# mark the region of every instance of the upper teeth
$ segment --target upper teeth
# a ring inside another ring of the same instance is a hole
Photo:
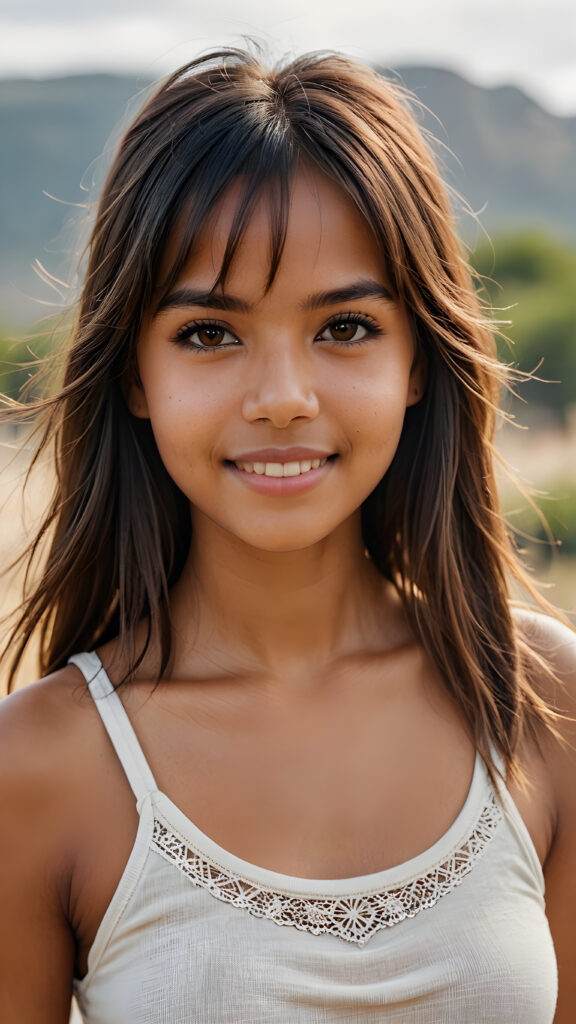
[[[284,477],[295,476],[318,468],[327,462],[327,456],[326,458],[289,462],[285,463],[275,462],[262,463],[238,462],[234,464],[239,468],[250,473],[254,472],[259,475],[264,475],[272,477]]]

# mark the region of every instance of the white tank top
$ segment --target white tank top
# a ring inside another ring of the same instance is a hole
[[[478,754],[469,794],[453,825],[432,847],[402,865],[368,875],[334,880],[299,878],[274,872],[244,861],[219,846],[192,823],[157,786],[125,711],[95,652],[70,658],[81,670],[137,800],[140,823],[131,855],[90,950],[87,975],[73,986],[81,1012],[87,1024],[316,1024],[386,1022],[423,1024],[552,1024],[557,996],[557,971],[554,949],[545,913],[543,874],[531,838],[505,786],[493,790],[483,762]]]

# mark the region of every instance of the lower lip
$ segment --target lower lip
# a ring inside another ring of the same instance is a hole
[[[250,473],[240,469],[234,463],[225,463],[226,468],[246,485],[261,494],[274,497],[285,497],[298,495],[311,489],[330,472],[336,459],[329,459],[324,465],[293,477],[269,477],[263,474]]]

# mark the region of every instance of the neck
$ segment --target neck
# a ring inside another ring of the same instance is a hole
[[[171,610],[174,627],[176,674],[185,673],[191,657],[191,633],[195,653],[209,654],[223,666],[238,671],[265,673],[284,680],[306,678],[340,658],[381,645],[386,601],[390,607],[392,589],[365,555],[358,512],[330,535],[307,549],[273,552],[250,547],[203,516],[195,515],[192,546],[187,565],[172,592]]]

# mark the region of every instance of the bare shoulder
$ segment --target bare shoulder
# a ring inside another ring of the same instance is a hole
[[[558,739],[548,734],[542,743],[544,761],[554,801],[554,834],[544,866],[546,893],[546,912],[557,957],[559,977],[559,996],[554,1024],[571,1024],[576,1018],[576,975],[573,969],[574,953],[576,946],[576,786],[576,633],[560,622],[538,613],[522,612],[517,615],[518,626],[527,642],[543,660],[544,664],[539,694],[560,716],[557,721]],[[546,665],[553,670],[555,680],[545,670]]]
[[[534,675],[537,694],[558,716],[556,722],[557,738],[550,732],[543,732],[542,747],[548,773],[559,811],[567,798],[576,807],[576,632],[560,621],[533,610],[517,609],[515,615],[517,627],[524,640],[541,661],[542,671]]]
[[[18,1020],[25,1024],[42,1019],[47,1024],[64,1024],[68,1020],[76,944],[69,922],[69,893],[73,867],[74,833],[88,733],[95,734],[82,678],[77,669],[69,667],[0,700],[0,836],[0,1020]]]
[[[560,621],[533,609],[514,608],[514,617],[518,631],[523,639],[542,661],[542,675],[536,679],[539,695],[552,707],[569,717],[576,713],[576,631]]]
[[[94,749],[94,737],[99,735],[94,721],[97,713],[81,673],[74,666],[68,666],[47,677],[20,689],[0,701],[0,820],[9,821],[24,835],[30,830],[35,834],[35,847],[47,857],[51,843],[61,859],[68,845],[62,841],[62,829],[67,828],[67,818],[79,800],[85,775],[89,767],[87,752]],[[46,862],[53,863],[53,858],[49,857]]]
[[[512,612],[516,626],[528,642],[532,644],[545,655],[565,651],[575,650],[576,638],[576,627],[572,628],[558,619],[548,615],[538,609],[521,606],[512,606]]]
[[[50,785],[69,774],[71,756],[82,747],[82,734],[89,725],[91,700],[81,673],[74,666],[68,666],[47,677],[18,690],[0,701],[0,791],[4,794],[14,787],[21,789],[19,782],[34,780],[46,795]]]

